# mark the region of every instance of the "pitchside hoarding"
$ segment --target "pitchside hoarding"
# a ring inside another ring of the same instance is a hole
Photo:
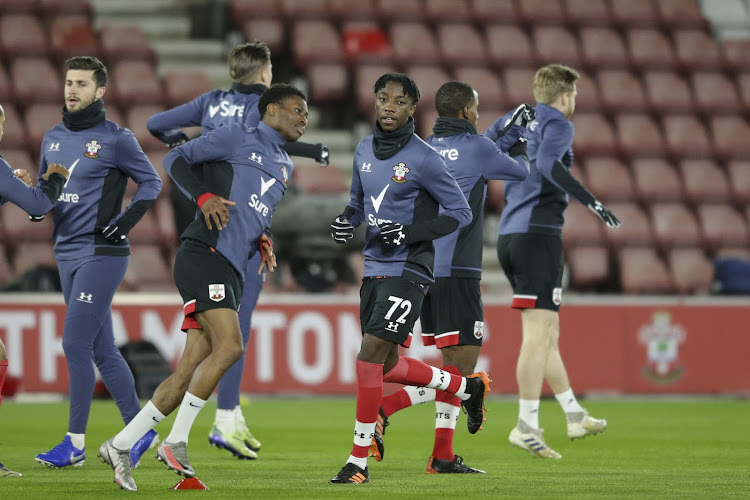
[[[576,393],[735,393],[750,394],[750,300],[587,298],[568,299],[561,311],[561,351]],[[357,298],[334,296],[265,295],[255,311],[242,388],[247,393],[324,394],[354,394],[356,389],[355,360],[361,339]],[[65,308],[59,295],[0,295],[0,338],[5,342],[9,358],[9,375],[21,378],[21,391],[67,393],[67,371],[62,345],[62,335]],[[184,345],[184,334],[180,331],[181,305],[177,295],[118,294],[112,311],[117,344],[143,339],[153,342],[167,359],[176,364]],[[489,372],[493,380],[493,394],[516,394],[515,363],[520,344],[520,312],[510,309],[507,302],[489,300],[485,304],[484,346],[477,369]],[[432,347],[423,347],[418,330],[407,354],[439,366],[439,352]]]

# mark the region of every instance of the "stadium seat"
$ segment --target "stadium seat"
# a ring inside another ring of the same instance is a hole
[[[431,0],[424,3],[424,13],[427,20],[433,24],[439,24],[447,21],[460,23],[473,21],[474,17],[474,13],[470,5],[469,0]]]
[[[116,64],[112,72],[112,78],[115,90],[114,94],[109,97],[114,98],[121,108],[126,109],[135,105],[161,105],[164,101],[162,87],[152,64],[146,61],[130,60],[124,60]]]
[[[348,99],[348,91],[349,81],[346,67],[342,64],[315,63],[308,66],[307,73],[307,77],[310,83],[310,92],[308,98],[314,103],[336,102]]]
[[[4,140],[3,141],[3,146],[0,154],[10,166],[13,170],[20,169],[24,169],[31,175],[33,183],[36,184],[38,171],[38,165],[34,163],[32,158],[27,149],[12,149],[5,147]]]
[[[729,199],[729,186],[726,175],[713,159],[686,159],[679,164],[679,168],[684,184],[686,201],[694,205],[707,202],[727,202]]]
[[[122,128],[127,128],[127,122],[122,114],[116,106],[105,103],[106,119],[114,122]]]
[[[155,213],[160,231],[163,237],[163,248],[167,255],[173,255],[177,249],[179,242],[179,236],[176,229],[175,224],[174,214],[171,202],[167,196],[161,196],[157,201],[155,205]]]
[[[750,73],[744,72],[736,75],[736,82],[739,92],[739,96],[741,108],[745,115],[750,114]]]
[[[360,65],[355,68],[354,75],[354,79],[358,110],[364,115],[374,119],[374,105],[375,101],[373,88],[378,78],[384,74],[395,70],[394,66],[382,65]]]
[[[727,259],[741,259],[745,260],[750,261],[750,247],[727,247],[729,246],[720,248],[712,255],[716,258]]]
[[[102,26],[99,33],[103,59],[106,65],[111,66],[124,59],[129,59],[144,60],[153,63],[155,60],[155,53],[150,44],[147,36],[144,30],[138,25],[129,25],[111,24]]]
[[[750,161],[732,160],[728,162],[727,171],[729,176],[730,194],[732,201],[739,205],[745,205],[750,206]]]
[[[605,238],[607,242],[612,248],[617,249],[628,246],[653,246],[654,242],[654,237],[650,221],[646,213],[637,205],[631,202],[607,203],[607,208],[621,221],[622,225],[615,230],[610,230],[602,225]]]
[[[479,93],[479,104],[480,116],[485,110],[503,108],[505,107],[505,101],[504,97],[498,76],[493,72],[486,68],[460,66],[455,68],[454,72],[454,76],[456,80],[464,82],[472,86]]]
[[[482,36],[475,28],[468,24],[439,24],[436,29],[440,53],[443,64],[448,66],[463,65],[470,65],[483,66],[488,57],[486,53],[486,43]]]
[[[396,22],[391,24],[390,29],[390,37],[391,45],[393,49],[395,62],[401,65],[438,63],[440,53],[437,42],[434,36],[429,30],[425,24],[413,22]]]
[[[10,76],[5,69],[4,65],[0,61],[0,93],[3,97],[3,104],[7,104],[8,102],[13,100],[13,88]]]
[[[128,234],[128,238],[132,244],[160,244],[164,241],[152,206],[144,215],[138,223],[132,228]],[[122,212],[132,203],[132,195],[126,194],[122,204]],[[130,180],[130,184],[135,185],[134,181]]]
[[[153,136],[148,130],[146,126],[147,120],[156,113],[164,110],[164,107],[159,105],[138,105],[126,109],[126,119],[130,129],[136,137],[142,149],[146,150],[153,149],[165,148],[164,144]]]
[[[54,248],[52,243],[48,241],[33,241],[35,242],[23,241],[16,250],[13,261],[13,273],[15,277],[19,277],[26,272],[41,266],[53,268],[57,268],[57,264],[54,253]],[[34,224],[27,220],[27,224]],[[51,232],[51,222],[49,228]]]
[[[10,99],[9,102],[4,102],[0,103],[3,107],[5,119],[4,131],[0,148],[0,154],[11,148],[24,148],[28,146],[27,136],[25,123],[23,117]]]
[[[246,19],[242,24],[241,29],[245,40],[249,42],[261,41],[267,44],[272,53],[277,53],[285,49],[286,33],[283,20],[279,19],[254,18]]]
[[[607,249],[603,246],[581,246],[573,248],[567,252],[567,261],[570,267],[570,273],[571,287],[575,289],[584,289],[604,285],[610,278],[610,268],[609,255]]]
[[[597,74],[598,85],[601,95],[601,101],[604,108],[605,112],[614,113],[623,111],[632,112],[639,112],[647,110],[648,104],[643,87],[640,81],[634,74],[629,71],[623,70],[602,70]]]
[[[38,0],[0,0],[0,14],[30,13],[36,15],[39,8]]]
[[[749,66],[750,68],[750,39],[744,38],[738,38],[736,39],[726,39],[722,41],[721,49],[726,67],[731,71],[746,71]]]
[[[673,288],[666,264],[652,248],[632,247],[626,247],[619,252],[620,274],[620,281],[623,293],[628,294],[661,294],[673,292]]]
[[[13,248],[22,243],[29,242],[45,242],[50,245],[53,228],[52,216],[48,216],[39,222],[31,222],[26,211],[12,203],[5,203],[0,211],[0,220],[2,220],[2,225],[5,241],[3,242]]]
[[[683,203],[656,203],[650,206],[651,218],[654,236],[657,243],[664,250],[676,247],[698,247],[703,243],[702,234],[695,217]]]
[[[664,137],[659,124],[652,118],[648,115],[642,114],[621,114],[616,116],[615,120],[619,142],[622,151],[630,157],[649,156],[659,156],[663,154]]]
[[[481,24],[491,24],[498,23],[517,24],[519,21],[519,15],[516,4],[514,0],[471,0],[471,5],[476,21]]]
[[[635,190],[633,180],[630,172],[627,166],[621,161],[615,157],[589,157],[586,162],[587,181],[586,186],[598,199],[604,202],[631,200],[635,198]]]
[[[212,91],[212,83],[207,73],[200,70],[184,71],[172,70],[165,73],[164,78],[164,82],[166,102],[169,107],[175,107],[190,101],[207,92]]]
[[[615,1],[611,2],[612,10],[612,19],[615,24],[626,27],[656,27],[660,20],[652,0],[629,0],[627,1]]]
[[[378,14],[382,23],[393,23],[395,19],[402,21],[416,21],[423,22],[424,18],[424,12],[421,0],[378,0]]]
[[[0,290],[4,287],[15,277],[7,257],[7,253],[5,247],[0,247]]]
[[[61,108],[63,103],[63,78],[59,70],[55,70],[47,59],[25,57],[15,59],[11,62],[10,69],[13,91],[17,102],[26,105],[39,102],[50,102],[59,103]]]
[[[452,80],[451,76],[439,66],[420,65],[406,68],[405,73],[411,76],[419,88],[421,96],[419,102],[430,103],[422,107],[429,107],[429,109],[434,109],[435,96],[439,88],[445,83]],[[422,111],[418,105],[417,112],[419,113]]]
[[[38,18],[30,13],[20,13],[16,14],[8,14],[0,16],[0,55],[8,59],[25,56],[42,57],[48,55],[48,42],[46,34]]]
[[[131,290],[142,291],[175,291],[172,272],[173,262],[166,262],[159,246],[155,244],[132,244],[130,259],[124,282]]]
[[[278,0],[230,0],[229,5],[231,18],[237,22],[239,27],[244,20],[256,18],[271,19],[280,18],[282,5]]]
[[[708,27],[708,21],[704,18],[697,0],[656,0],[657,10],[662,23],[669,28],[681,27],[682,28],[697,28],[704,29]]]
[[[504,181],[495,179],[491,179],[487,181],[487,192],[485,202],[485,209],[487,213],[491,213],[500,214],[505,206],[504,187]]]
[[[667,257],[671,278],[676,292],[682,294],[707,294],[711,292],[714,280],[714,266],[701,249],[693,248],[680,248],[669,251]]]
[[[294,169],[291,183],[304,192],[310,194],[328,195],[333,194],[349,193],[349,185],[345,181],[341,170],[335,166],[332,165],[327,168],[303,167]]]
[[[642,70],[650,68],[662,70],[674,68],[676,65],[676,59],[671,41],[660,31],[653,29],[637,29],[631,29],[626,31],[626,39],[631,62],[637,68]],[[629,2],[616,2],[616,4],[625,4]]]
[[[479,119],[477,129],[479,133],[483,133],[499,118],[507,113],[510,110],[506,107],[490,108],[484,106],[482,98],[480,93]]]
[[[438,117],[438,114],[434,107],[429,107],[431,108],[424,109],[416,116],[415,121],[416,129],[418,136],[426,140],[426,139],[433,134],[432,130]]]
[[[690,90],[685,79],[675,72],[667,71],[649,71],[644,73],[643,78],[645,85],[647,99],[652,110],[657,113],[670,112],[676,112],[691,113],[693,110],[693,103]]]
[[[35,154],[39,152],[42,142],[44,134],[50,129],[58,124],[62,122],[62,113],[61,115],[62,106],[53,104],[33,104],[26,109],[25,118],[28,145]]]
[[[693,71],[697,69],[706,70],[717,70],[721,68],[722,62],[720,48],[714,37],[704,30],[696,29],[687,29],[683,30],[675,30],[672,34],[676,50],[677,61],[686,71]]]
[[[565,13],[568,23],[575,27],[582,26],[601,26],[610,25],[612,21],[612,15],[609,4],[606,0],[563,0]]]
[[[48,28],[50,42],[54,55],[60,64],[70,57],[83,54],[96,57],[101,56],[100,44],[93,30],[89,16],[84,14],[63,14],[53,17]]]
[[[535,70],[524,68],[507,68],[502,73],[502,75],[507,102],[509,108],[513,108],[522,103],[534,104],[535,100],[533,94],[533,81]]]
[[[355,2],[348,0],[329,0],[328,8],[332,17],[337,20],[342,21],[373,21],[377,19],[377,12],[376,0],[362,0]]]
[[[487,55],[489,62],[495,69],[500,70],[506,69],[509,65],[520,66],[533,66],[534,62],[534,53],[530,38],[520,27],[513,25],[501,25],[488,25],[485,30],[487,41]]]
[[[581,46],[583,62],[591,68],[596,69],[609,67],[625,68],[629,63],[629,59],[625,43],[623,39],[618,32],[611,28],[607,27],[585,27],[580,29],[579,34],[581,42]]]
[[[566,19],[562,4],[560,0],[524,0],[517,3],[520,20],[532,26],[543,24],[553,24],[557,25]]]
[[[563,241],[566,248],[571,248],[584,245],[603,245],[605,241],[604,232],[604,227],[599,218],[588,209],[575,200],[570,198],[568,206],[565,212],[565,223],[563,227]]]
[[[328,8],[328,0],[281,0],[282,13],[285,18],[290,21],[295,21],[311,19],[330,19],[330,14]]]
[[[315,62],[340,63],[344,61],[343,45],[339,34],[331,22],[320,20],[297,21],[292,28],[291,41],[295,63],[304,71],[308,65]]]
[[[698,218],[700,222],[701,229],[709,249],[713,251],[723,246],[745,246],[750,245],[750,236],[748,232],[747,224],[742,215],[728,204],[703,204],[697,207]]]
[[[666,201],[677,201],[683,199],[683,192],[682,183],[676,170],[668,163],[664,160],[659,158],[641,158],[633,160],[632,169],[634,177],[636,193],[640,201],[646,203]]]
[[[393,59],[393,51],[386,34],[377,23],[370,21],[350,21],[343,24],[341,28],[341,33],[343,41],[343,47],[347,63],[351,65],[366,63],[377,63],[381,64],[392,63]]]
[[[724,159],[733,158],[746,158],[750,157],[750,142],[747,137],[750,137],[750,127],[745,119],[739,116],[718,116],[710,118],[710,128],[714,149],[717,155]]]
[[[581,53],[578,46],[578,42],[572,32],[566,28],[557,26],[534,26],[531,31],[534,44],[536,61],[538,65],[544,65],[554,63],[558,63],[576,67],[580,65],[581,61]],[[524,5],[528,2],[521,2]]]
[[[697,111],[707,116],[713,116],[717,114],[733,114],[741,111],[740,101],[732,79],[721,73],[715,72],[694,72],[690,78],[694,94],[694,101]]]
[[[619,154],[620,150],[613,128],[603,115],[598,113],[577,113],[572,116],[572,121],[575,127],[575,135],[573,145],[573,149],[577,155],[585,156],[591,154],[610,155]]]
[[[662,119],[665,135],[666,152],[673,158],[696,157],[706,157],[712,155],[713,151],[712,144],[703,121],[699,120],[695,115],[665,115]]]
[[[576,97],[576,112],[582,112],[601,111],[601,94],[596,81],[591,75],[579,70],[580,78],[576,83],[577,94]]]

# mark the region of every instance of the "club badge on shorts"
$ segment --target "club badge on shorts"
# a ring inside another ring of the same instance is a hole
[[[561,304],[562,298],[562,289],[560,288],[554,288],[552,294],[552,299],[554,304],[558,306]]]
[[[209,284],[209,298],[213,301],[218,302],[222,301],[225,297],[225,284]]]
[[[484,323],[481,321],[475,321],[474,328],[474,335],[476,339],[480,339],[483,337],[484,333]]]

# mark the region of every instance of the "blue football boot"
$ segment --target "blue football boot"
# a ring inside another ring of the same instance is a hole
[[[77,467],[83,466],[86,458],[85,448],[79,450],[73,446],[70,436],[66,435],[61,443],[56,446],[51,450],[47,452],[38,454],[34,459],[39,463],[52,468]]]

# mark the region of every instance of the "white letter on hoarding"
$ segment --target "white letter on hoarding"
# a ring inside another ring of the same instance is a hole
[[[116,346],[122,346],[130,341],[128,333],[124,323],[122,315],[119,310],[112,310],[111,312],[113,327],[114,339]]]
[[[258,382],[272,382],[274,379],[274,345],[273,338],[274,330],[286,326],[286,315],[280,311],[259,311],[255,310],[252,316],[252,328],[256,331],[253,336],[256,353],[255,357],[256,361],[256,374]]]
[[[144,310],[141,314],[141,338],[152,342],[158,349],[168,362],[172,364],[178,360],[183,353],[186,340],[186,334],[181,331],[181,328],[184,317],[183,313],[180,311],[175,314],[172,322],[168,330],[165,329],[160,316],[157,311],[151,310]]]
[[[23,330],[35,326],[36,320],[34,312],[30,311],[9,311],[5,312],[0,312],[0,325],[5,331],[5,341],[7,354],[9,362],[8,370],[8,374],[13,376],[22,377],[24,372],[23,367]]]
[[[312,311],[304,311],[294,317],[288,329],[287,361],[290,372],[295,379],[304,385],[319,385],[329,377],[333,367],[333,337],[329,321],[323,314]],[[315,338],[314,359],[313,364],[308,364],[305,358],[305,336],[309,331]]]
[[[64,355],[62,341],[62,337],[57,338],[56,325],[56,314],[51,311],[44,311],[40,313],[39,326],[40,362],[41,371],[40,376],[41,380],[46,383],[52,383],[58,380],[57,365],[57,358]]]
[[[348,313],[340,313],[338,317],[338,358],[339,380],[343,384],[356,382],[357,378],[356,369],[356,359],[360,349],[362,341],[361,329],[359,320],[356,315]]]

